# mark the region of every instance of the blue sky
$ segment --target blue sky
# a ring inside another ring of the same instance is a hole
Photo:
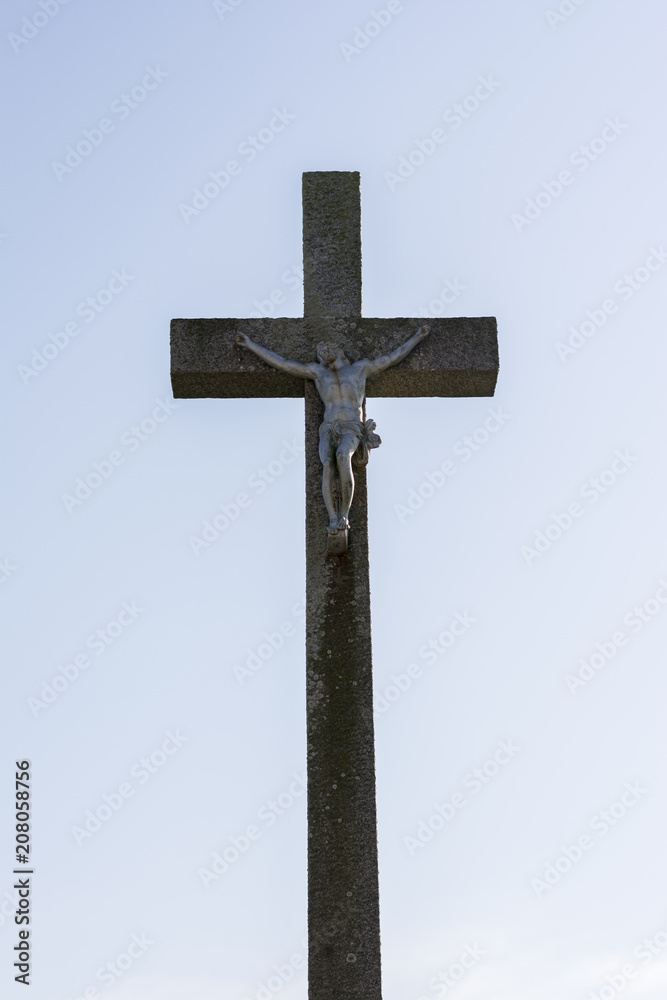
[[[171,317],[301,315],[301,173],[305,170],[360,170],[365,316],[497,315],[502,366],[495,399],[370,399],[367,407],[384,441],[368,466],[384,996],[388,1000],[529,1000],[663,998],[667,989],[664,824],[664,647],[667,616],[667,555],[664,532],[665,194],[663,5],[607,0],[457,4],[433,0],[311,2],[67,3],[11,0],[3,9],[6,148],[1,250],[5,260],[4,447],[8,475],[0,556],[5,622],[3,782],[10,803],[15,758],[32,760],[34,821],[33,1000],[305,999],[306,896],[303,483],[303,404],[298,400],[172,400],[169,381],[168,325]],[[12,812],[5,812],[0,936],[7,996],[23,995],[12,979]],[[252,500],[204,549],[191,542],[241,491]]]

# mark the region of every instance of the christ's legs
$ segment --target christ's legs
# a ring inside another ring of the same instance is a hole
[[[359,443],[359,436],[352,433],[346,433],[342,437],[336,452],[336,458],[341,494],[339,518],[340,527],[345,528],[349,527],[348,518],[354,492],[354,478],[352,468],[352,457],[356,450]]]
[[[338,515],[335,498],[335,492],[337,476],[337,472],[336,465],[333,459],[329,458],[323,464],[323,476],[322,491],[330,522],[329,527],[333,529],[337,527]]]
[[[335,457],[336,447],[331,438],[331,431],[323,424],[320,429],[319,456],[323,466],[322,494],[329,517],[329,530],[337,529],[338,516],[337,499],[337,480],[338,476]]]

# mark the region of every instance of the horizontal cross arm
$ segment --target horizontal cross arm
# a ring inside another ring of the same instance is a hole
[[[368,378],[367,390],[368,397],[433,396],[493,396],[498,372],[498,352],[496,319],[489,317],[477,318],[439,318],[427,320],[415,318],[292,318],[171,320],[172,384],[175,397],[296,397],[304,395],[304,380],[274,369],[235,341],[235,332],[240,332],[280,355],[303,364],[315,361],[317,344],[324,339],[340,344],[351,361],[387,355],[411,337],[421,324],[428,323],[432,333],[400,363]]]
[[[365,318],[360,321],[357,356],[374,358],[388,354],[409,339],[421,325],[429,325],[431,332],[402,362],[368,378],[367,397],[404,397],[493,396],[499,368],[496,319],[491,317],[426,319],[404,318],[385,319],[379,318]]]
[[[174,319],[171,323],[171,374],[173,393],[176,398],[205,397],[229,398],[250,397],[304,397],[304,379],[274,369],[244,347],[236,343],[235,336],[237,332],[244,333],[261,345],[289,359],[303,363],[317,359],[310,352],[310,341],[304,342],[303,319],[293,318],[263,319]]]

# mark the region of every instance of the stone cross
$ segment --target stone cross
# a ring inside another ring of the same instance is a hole
[[[283,356],[304,364],[315,360],[319,341],[336,341],[351,361],[386,355],[413,336],[421,321],[407,318],[366,318],[361,316],[360,175],[355,172],[309,172],[303,174],[304,318],[218,319],[173,319],[171,326],[172,384],[175,397],[305,397],[306,531],[307,586],[306,593],[308,900],[308,975],[310,1000],[381,1000],[381,980],[366,473],[364,468],[357,469],[349,549],[340,556],[327,554],[327,513],[321,493],[322,468],[317,447],[324,406],[312,381],[276,370],[235,342],[238,332]],[[403,362],[367,379],[367,396],[493,396],[498,369],[496,320],[488,318],[429,319],[431,333]]]

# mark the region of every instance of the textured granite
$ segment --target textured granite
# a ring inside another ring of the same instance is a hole
[[[306,319],[296,318],[171,320],[172,386],[175,397],[275,397],[304,395],[304,381],[276,370],[236,343],[234,337],[236,331],[245,333],[258,343],[292,360],[301,362],[316,361],[316,344],[324,339],[339,342],[351,361],[364,357],[372,358],[387,353],[408,339],[422,323],[428,322],[432,332],[404,361],[368,380],[367,396],[493,396],[498,372],[497,326],[494,317],[441,319],[381,318]]]
[[[355,469],[355,493],[350,516],[350,546],[345,556],[327,556],[327,516],[321,493],[322,468],[317,451],[323,405],[313,384],[275,370],[234,342],[236,330],[293,361],[315,361],[315,345],[323,339],[339,342],[351,360],[381,356],[408,339],[424,319],[361,319],[361,249],[359,173],[304,173],[303,179],[304,318],[173,320],[171,325],[172,383],[175,397],[260,397],[305,396],[307,609],[306,628],[308,797],[309,1000],[381,1000],[381,977],[366,475],[365,469]],[[368,380],[368,396],[493,396],[498,372],[497,330],[494,318],[429,319],[432,332],[402,363]]]
[[[356,172],[306,172],[302,178],[303,233],[304,293],[304,315],[311,317],[357,317],[361,315],[361,217],[360,174]]]
[[[324,407],[312,382],[300,388],[305,393],[306,477],[306,627],[308,798],[308,856],[309,1000],[381,1000],[381,974],[374,739],[366,481],[365,470],[356,470],[349,550],[344,556],[327,556],[327,516],[321,493],[322,467],[318,453],[319,430]],[[358,315],[361,303],[361,266],[359,174],[329,173],[303,175],[304,313],[300,349],[307,353],[321,339],[338,339],[338,332],[353,332],[348,317]],[[346,322],[320,321],[323,311]],[[354,339],[345,346],[356,348]]]
[[[309,1000],[337,1000],[341,998],[381,1000],[381,980],[373,703],[367,513],[366,470],[355,470],[355,493],[350,516],[349,551],[343,556],[327,557],[327,516],[321,495],[322,467],[316,450],[323,406],[313,385],[309,383],[306,394],[306,556],[307,570],[306,653],[307,687]]]

